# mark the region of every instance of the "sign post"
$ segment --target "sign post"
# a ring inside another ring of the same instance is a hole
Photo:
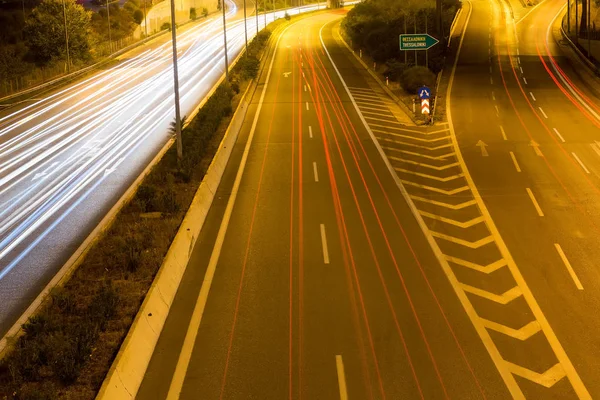
[[[421,100],[421,114],[425,115],[428,121],[429,118],[430,110],[430,104],[431,90],[429,87],[423,86],[417,90],[417,94],[418,96]]]

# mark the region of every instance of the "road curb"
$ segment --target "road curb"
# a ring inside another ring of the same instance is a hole
[[[579,58],[592,73],[596,76],[600,76],[600,68],[595,65],[578,47],[571,39],[565,31],[562,22],[563,17],[564,19],[564,9],[560,16],[560,31],[562,38],[566,40],[569,45],[575,52]]]

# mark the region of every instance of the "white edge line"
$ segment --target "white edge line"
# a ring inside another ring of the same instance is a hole
[[[201,288],[181,349],[176,366],[169,388],[167,396],[167,400],[175,400],[179,399],[182,388],[198,333],[204,310],[214,275],[225,237],[247,160],[266,92],[270,79],[275,57],[281,39],[286,31],[295,24],[291,24],[282,31],[278,38],[274,48],[266,79],[253,122],[244,150],[240,164],[219,230],[217,236]]]
[[[572,267],[564,252],[561,247],[558,243],[554,243],[555,247],[558,253],[566,267],[574,282],[578,290],[583,290],[583,287],[580,281]]]
[[[544,214],[535,197],[531,189],[530,188],[526,188],[527,193],[535,208],[537,213],[541,218],[542,216],[543,218]]]

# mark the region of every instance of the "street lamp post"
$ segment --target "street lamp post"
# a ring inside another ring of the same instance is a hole
[[[66,47],[67,67],[67,73],[70,73],[70,56],[69,52],[68,31],[67,26],[66,9],[65,0],[62,1],[63,9],[64,24],[65,32]]]
[[[258,9],[258,0],[255,0],[255,7],[256,25],[256,33],[258,36],[259,30],[259,26]]]
[[[247,25],[246,4],[246,0],[243,1],[244,13],[244,25],[245,39],[246,55],[247,57],[248,48],[248,44]]]
[[[181,127],[180,105],[179,92],[178,76],[177,53],[176,36],[175,13],[175,0],[170,0],[171,12],[171,24],[172,38],[173,60],[175,107],[175,123],[176,141],[178,162],[181,163],[183,152],[182,146]]]
[[[145,30],[145,34],[146,38],[148,36],[147,23],[147,6],[146,1],[148,0],[143,0],[144,2],[144,20]]]
[[[113,53],[112,52],[112,44],[111,35],[110,16],[109,4],[108,0],[106,0],[107,13],[108,27],[109,45],[109,54]]]
[[[224,50],[225,58],[225,72],[226,80],[228,83],[228,60],[227,47],[226,26],[225,4],[225,0],[222,0],[222,6],[223,26]]]

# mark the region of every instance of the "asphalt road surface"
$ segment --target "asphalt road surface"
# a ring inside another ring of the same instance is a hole
[[[600,85],[572,57],[559,32],[562,0],[545,0],[539,6],[519,9],[519,1],[466,1],[458,23],[453,46],[460,49],[443,76],[442,87],[451,87],[448,111],[450,122],[427,127],[415,127],[345,46],[338,32],[342,12],[331,12],[296,22],[281,35],[257,88],[244,127],[139,392],[137,399],[302,399],[383,399],[444,398],[587,399],[600,396],[600,369],[598,259],[600,172]],[[209,284],[204,279],[207,270],[215,275]],[[246,148],[247,162],[237,169]]]
[[[0,334],[4,335],[7,331],[95,227],[169,139],[169,126],[174,117],[171,43],[166,36],[128,53],[117,63],[92,76],[48,94],[0,110],[0,304]],[[224,73],[222,23],[221,16],[217,15],[199,23],[186,26],[178,36],[179,69],[182,115],[189,115]],[[230,61],[238,55],[244,44],[243,11],[231,3],[228,13],[228,51]],[[249,40],[256,34],[256,18],[248,18]],[[275,14],[271,13],[259,20],[260,27],[273,20]],[[276,14],[279,19],[284,15],[281,10]]]

